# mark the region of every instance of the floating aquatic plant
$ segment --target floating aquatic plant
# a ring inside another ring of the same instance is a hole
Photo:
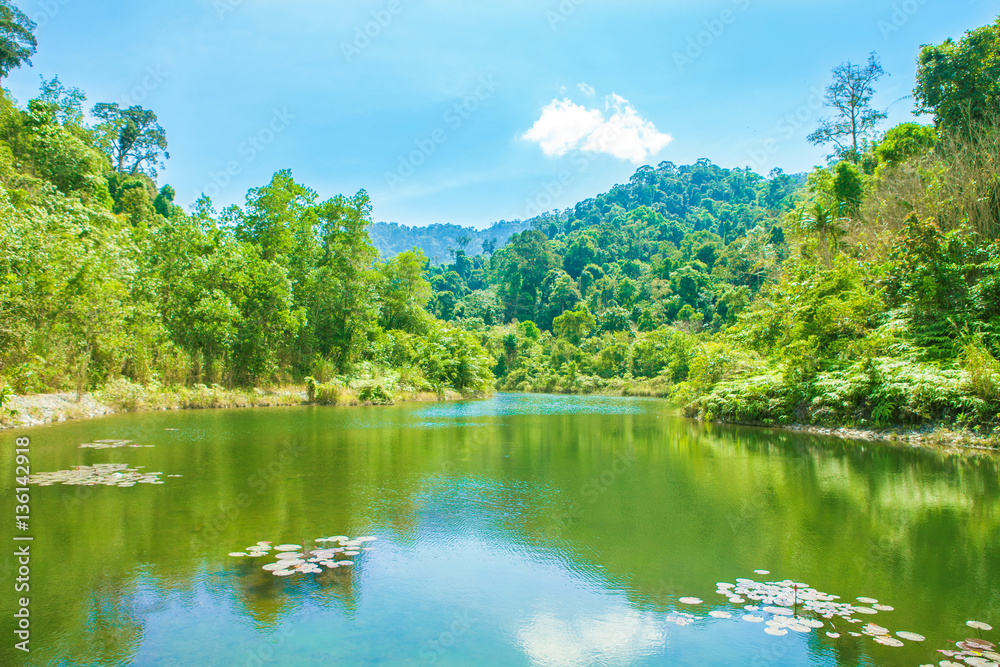
[[[1000,653],[996,652],[996,645],[992,642],[982,639],[971,638],[963,641],[956,642],[956,650],[949,650],[939,649],[939,653],[955,660],[943,660],[938,664],[944,667],[967,667],[971,665],[983,667],[997,667],[1000,663]],[[988,624],[971,621],[966,624],[979,630],[985,629]]]
[[[927,641],[925,636],[911,631],[896,631],[894,637],[887,627],[855,617],[860,615],[870,617],[880,613],[894,611],[893,607],[870,597],[858,597],[854,603],[840,602],[840,597],[810,588],[807,584],[789,580],[762,582],[739,577],[734,583],[720,581],[716,585],[716,592],[747,613],[738,616],[743,621],[763,625],[764,632],[772,636],[781,637],[793,632],[804,634],[830,626],[825,632],[826,637],[836,641],[844,637],[861,638],[868,637],[880,645],[896,648],[904,647],[907,642],[917,643]],[[939,650],[949,659],[938,663],[944,667],[966,667],[970,665],[986,667],[1000,667],[1000,655],[994,643],[980,637],[956,642],[956,650]],[[966,625],[981,632],[993,630],[992,625],[979,621],[968,621]],[[729,611],[716,609],[708,612],[708,616],[717,619],[731,619],[734,615]],[[861,625],[860,632],[842,632],[834,622]],[[681,598],[680,602],[687,603],[698,598]]]
[[[370,535],[352,540],[346,536],[316,538],[317,543],[336,543],[341,546],[315,549],[309,552],[304,544],[282,544],[274,547],[270,541],[261,541],[241,552],[233,552],[228,555],[237,558],[254,557],[264,557],[273,551],[276,562],[263,565],[262,569],[282,578],[296,573],[311,574],[321,574],[325,569],[330,570],[354,566],[353,558],[361,554],[362,545],[376,541],[376,537]]]
[[[139,445],[130,440],[107,439],[103,439],[88,443],[83,443],[78,448],[103,449],[112,449],[128,447],[129,448],[151,448],[155,445]]]
[[[70,470],[37,473],[29,477],[29,483],[41,486],[49,486],[57,484],[85,486],[94,486],[99,485],[125,487],[131,487],[138,483],[151,484],[161,484],[165,483],[159,478],[163,472],[141,472],[142,466],[130,468],[125,464],[97,464],[93,466],[77,466]]]

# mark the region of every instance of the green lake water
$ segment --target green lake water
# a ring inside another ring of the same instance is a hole
[[[156,413],[117,416],[0,434],[2,487],[0,664],[37,666],[484,665],[588,666],[593,665],[936,665],[950,642],[978,635],[964,623],[976,619],[1000,627],[1000,487],[997,460],[952,458],[934,451],[853,442],[796,433],[700,424],[678,418],[668,405],[654,400],[502,395],[486,401],[365,408],[304,408]],[[716,584],[741,579],[800,582],[850,602],[868,596],[895,609],[857,618],[926,637],[896,649],[847,634],[863,626],[834,618],[840,639],[825,636],[833,627],[773,636],[741,617],[749,612],[716,592]],[[163,474],[159,486],[31,486],[30,655],[14,650],[15,558],[14,440],[29,436],[33,474],[99,463],[122,463]],[[229,557],[259,541],[299,543],[336,535],[377,537],[350,567],[278,578],[260,567],[275,559]],[[130,439],[142,448],[82,449],[78,445],[101,439]],[[732,618],[711,618],[709,611],[730,611]]]

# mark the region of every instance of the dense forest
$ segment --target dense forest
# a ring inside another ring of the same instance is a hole
[[[310,382],[335,394],[337,386],[366,384],[372,397],[382,401],[396,389],[442,393],[447,388],[474,394],[492,389],[492,363],[474,335],[430,316],[423,307],[431,292],[423,274],[427,258],[411,251],[381,263],[369,237],[370,203],[366,192],[323,200],[284,170],[246,195],[245,206],[218,211],[203,197],[190,213],[173,203],[175,190],[154,180],[167,152],[166,133],[151,110],[104,103],[95,104],[87,123],[84,91],[65,87],[57,78],[43,83],[39,96],[20,108],[6,92],[0,100],[0,390],[17,392],[82,391],[121,381],[147,385],[215,384],[232,387]],[[26,41],[21,61],[30,54],[34,39]],[[15,9],[14,17],[30,28],[30,21]]]
[[[869,105],[882,70],[874,53],[868,64],[836,67],[827,99],[834,114],[809,139],[832,148],[830,164],[803,175],[721,168],[704,159],[686,167],[667,162],[639,169],[628,183],[560,212],[500,225],[477,236],[452,226],[420,231],[385,224],[377,227],[383,259],[372,240],[371,206],[366,192],[324,200],[286,170],[246,194],[245,204],[218,211],[204,195],[189,212],[174,203],[174,189],[155,180],[167,152],[167,134],[151,110],[99,102],[85,115],[85,93],[53,79],[22,107],[6,92],[0,100],[0,392],[85,391],[113,384],[259,386],[309,382],[311,396],[362,383],[376,400],[399,390],[478,393],[505,390],[667,396],[705,419],[757,423],[891,424],[940,422],[984,427],[1000,421],[1000,176],[1000,21],[919,53],[915,105],[934,122],[878,130],[885,115]],[[33,54],[30,20],[18,13],[4,19],[22,26],[21,52],[4,47],[2,76]]]

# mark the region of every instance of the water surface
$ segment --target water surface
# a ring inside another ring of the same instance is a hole
[[[964,626],[972,618],[1000,626],[1000,494],[996,461],[955,459],[933,451],[857,443],[794,433],[705,425],[678,418],[662,401],[628,399],[502,395],[488,401],[371,408],[303,408],[138,414],[0,434],[4,525],[13,524],[14,437],[30,436],[33,473],[111,462],[163,473],[163,485],[32,487],[31,655],[12,650],[14,550],[4,546],[0,664],[6,665],[521,665],[919,665],[943,659],[935,650],[977,633]],[[742,577],[801,582],[849,601],[867,595],[895,608],[863,620],[924,635],[928,640],[893,649],[863,638],[825,636],[825,629],[777,637],[740,618],[746,611],[716,593],[716,584]],[[264,561],[227,556],[261,540],[298,543],[332,535],[379,537],[351,568],[279,579],[260,569]],[[78,448],[81,443],[119,438],[154,447],[96,450]],[[710,618],[709,610],[729,610],[733,619]],[[703,605],[683,605],[685,595],[704,599]]]

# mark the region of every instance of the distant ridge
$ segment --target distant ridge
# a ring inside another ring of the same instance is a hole
[[[449,250],[460,250],[459,238],[467,237],[469,242],[465,249],[466,254],[471,257],[483,253],[483,243],[492,241],[497,249],[503,246],[511,236],[531,227],[531,221],[508,221],[502,220],[483,230],[451,224],[436,224],[424,227],[411,227],[394,223],[379,222],[372,225],[370,232],[371,239],[383,260],[417,247],[426,254],[433,265],[453,260]]]

